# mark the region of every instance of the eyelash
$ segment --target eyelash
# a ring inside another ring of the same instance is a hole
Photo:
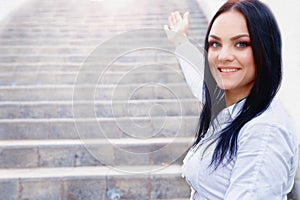
[[[219,42],[214,41],[210,41],[209,43],[209,47],[217,48],[217,47],[221,46]],[[218,45],[219,46],[214,46],[214,45]]]
[[[235,46],[238,48],[245,48],[251,45],[250,42],[242,41],[238,41],[240,42],[235,43]],[[241,45],[241,47],[238,47],[238,45]]]
[[[235,47],[240,48],[245,48],[252,45],[251,44],[250,42],[243,41],[239,41],[235,43]],[[215,41],[210,41],[209,43],[209,47],[216,48],[220,47],[221,45],[219,42]]]

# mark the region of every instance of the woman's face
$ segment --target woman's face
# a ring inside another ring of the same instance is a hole
[[[219,87],[225,90],[225,93],[229,92],[233,92],[241,96],[241,95],[245,97],[249,95],[250,91],[253,86],[256,75],[256,68],[253,55],[250,38],[245,18],[239,11],[227,11],[218,16],[214,22],[210,31],[208,39],[209,46],[208,51],[208,60],[211,72]]]

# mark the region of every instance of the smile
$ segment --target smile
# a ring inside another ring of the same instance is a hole
[[[218,68],[219,71],[224,73],[228,73],[235,72],[239,70],[239,68]]]

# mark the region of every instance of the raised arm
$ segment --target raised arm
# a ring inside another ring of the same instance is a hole
[[[189,17],[189,13],[186,11],[182,17],[179,12],[175,11],[176,12],[172,12],[168,18],[169,24],[164,26],[165,31],[169,41],[174,44],[176,48],[175,53],[177,58],[179,62],[184,75],[186,81],[189,87],[193,94],[198,100],[202,102],[202,98],[204,77],[204,59],[203,50],[199,49],[194,45],[190,42],[187,36],[188,35]]]

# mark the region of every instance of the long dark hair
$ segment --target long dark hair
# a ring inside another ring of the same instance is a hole
[[[235,158],[237,150],[237,140],[239,132],[244,125],[252,119],[260,114],[267,109],[277,92],[280,86],[282,75],[281,64],[282,66],[281,55],[281,38],[279,29],[275,19],[272,13],[266,5],[257,0],[229,0],[216,13],[209,24],[205,40],[205,49],[207,53],[209,47],[208,38],[211,28],[216,18],[221,14],[230,10],[234,10],[243,14],[246,20],[247,26],[250,36],[251,43],[256,69],[256,77],[253,87],[245,101],[242,109],[237,117],[227,126],[222,130],[220,135],[216,141],[216,146],[212,158],[211,164],[215,164],[215,167],[228,162]],[[224,95],[220,95],[219,89],[211,75],[206,55],[205,62],[205,75],[203,109],[200,117],[199,128],[194,145],[198,144],[205,134],[218,113],[225,107]]]

